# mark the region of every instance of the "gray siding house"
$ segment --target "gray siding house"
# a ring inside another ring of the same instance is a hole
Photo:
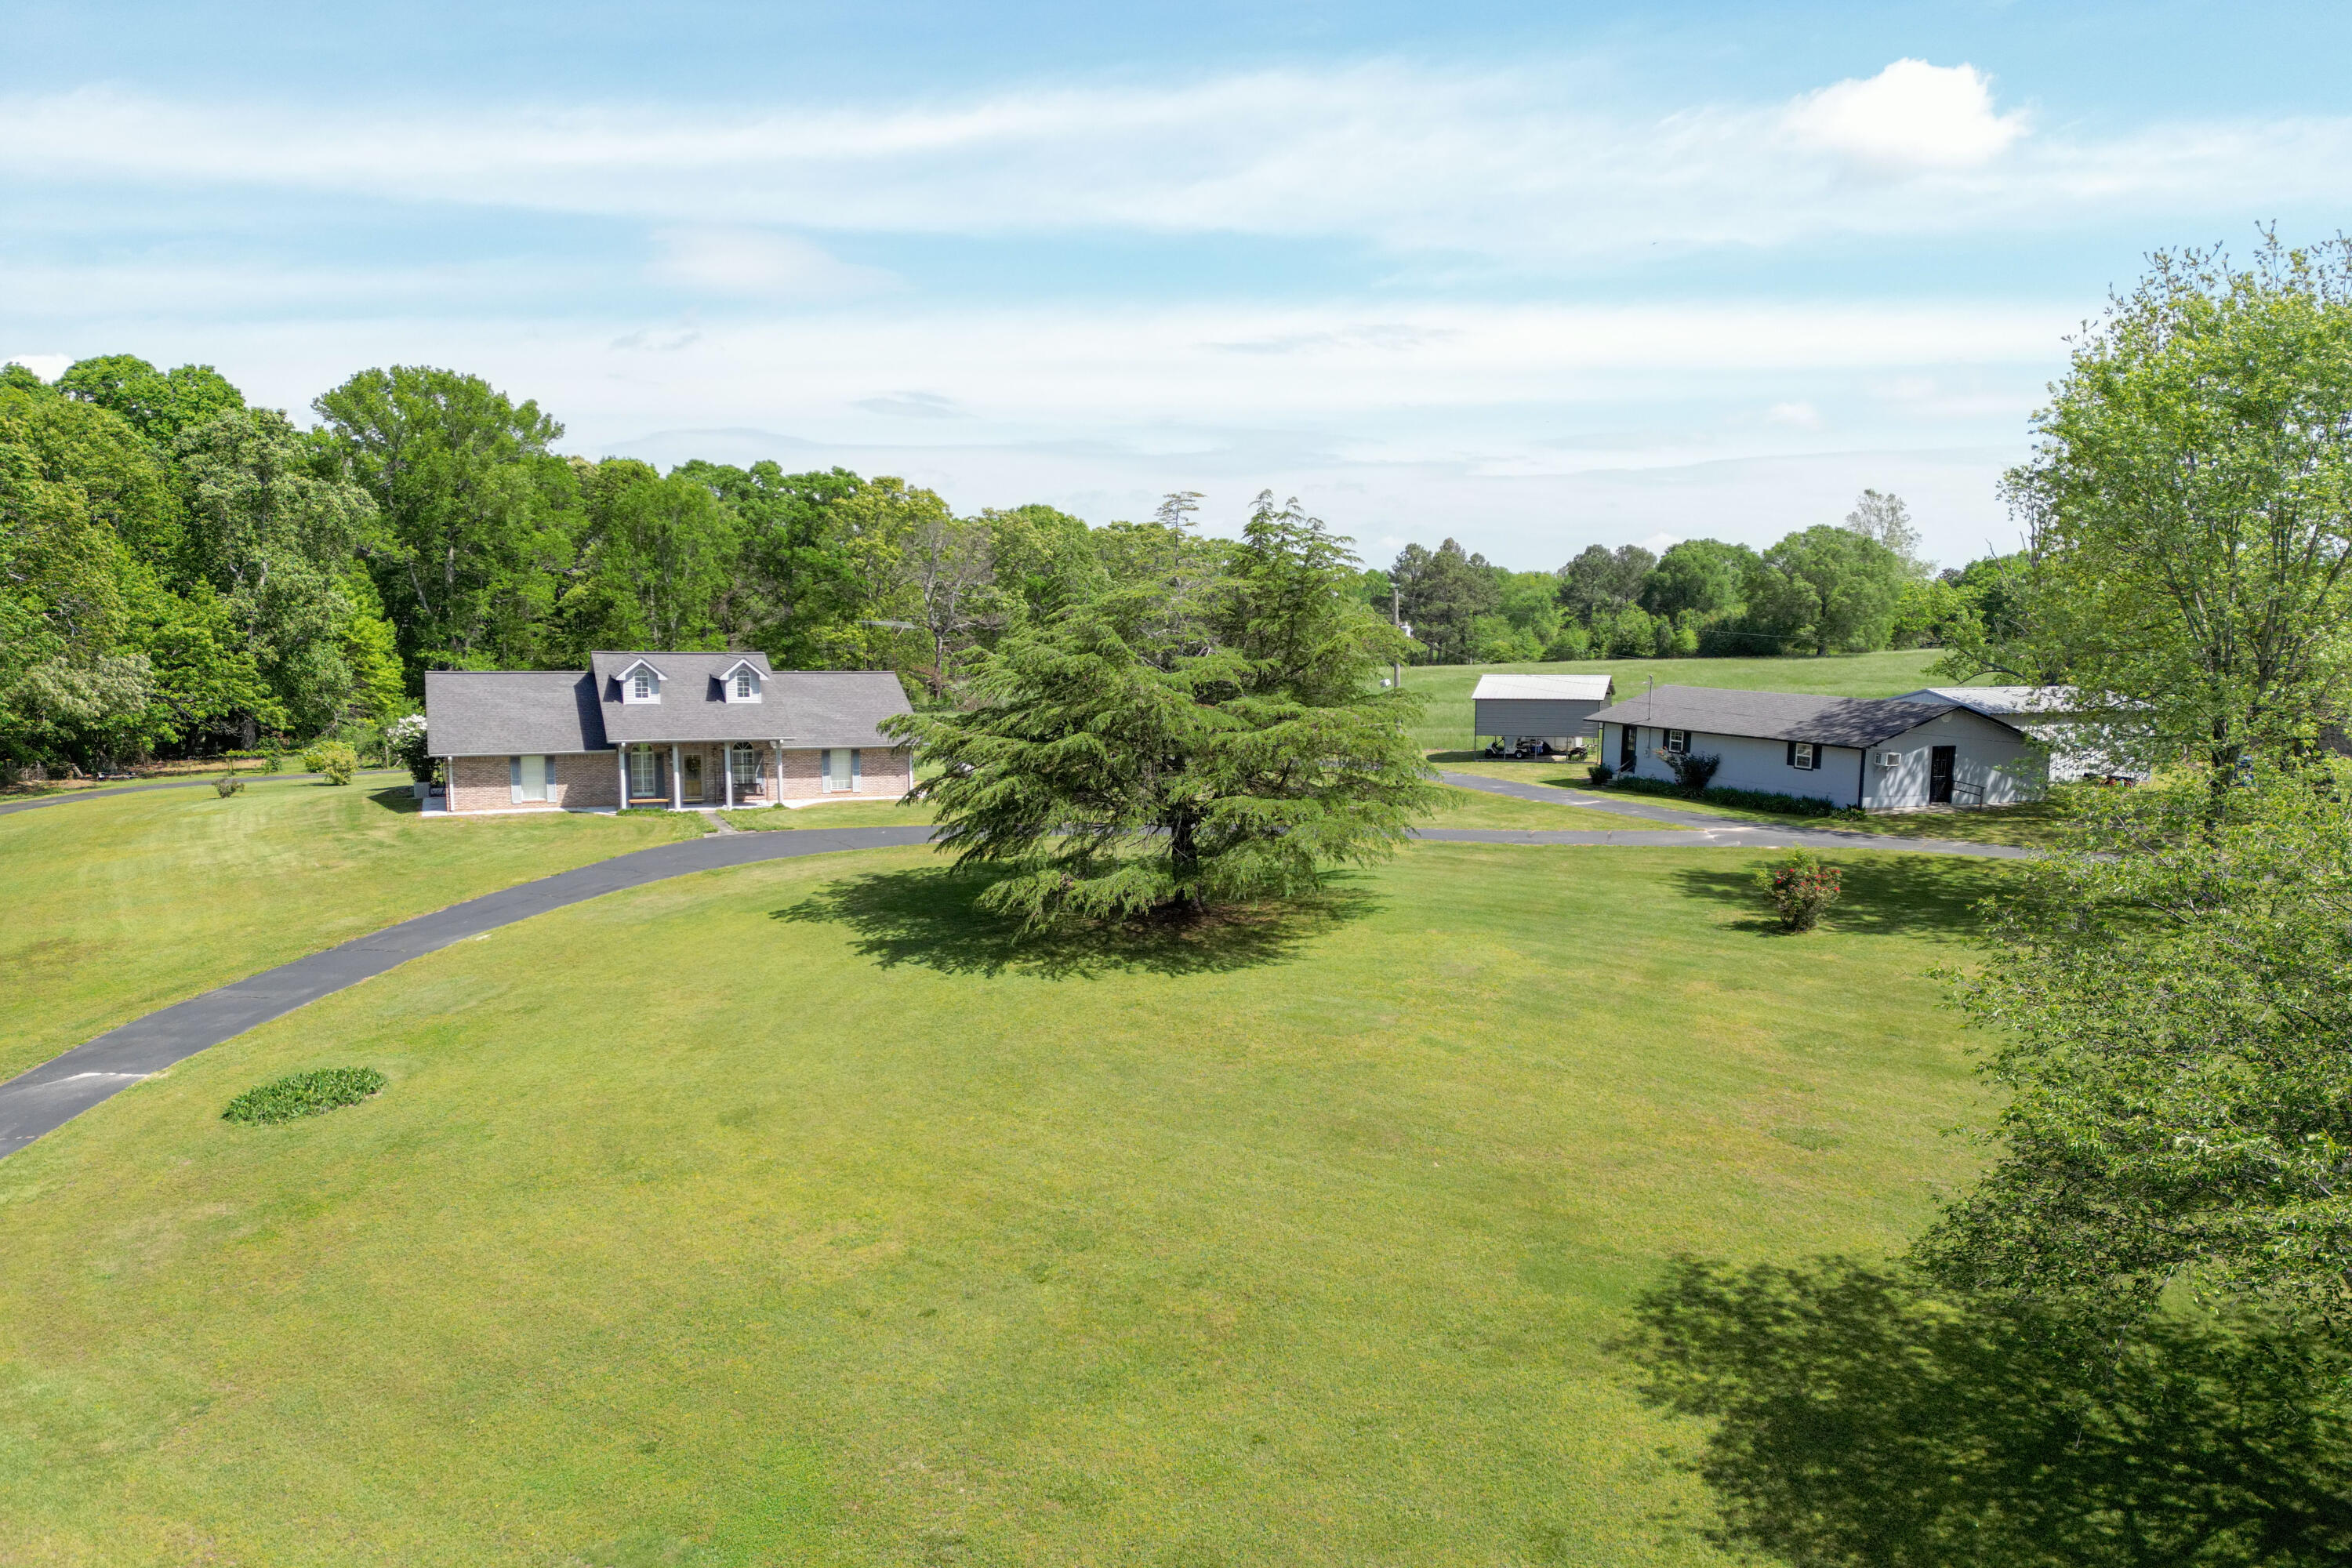
[[[2062,781],[2114,779],[2145,783],[2153,775],[2153,747],[2147,736],[2128,725],[2120,726],[2082,712],[2077,690],[2070,686],[2007,686],[1929,688],[1906,694],[1895,700],[1920,702],[1948,702],[2020,728],[2048,749],[2050,777]]]
[[[2041,798],[2045,784],[2043,750],[2032,737],[2007,722],[1953,703],[1828,698],[1799,694],[1668,686],[1601,710],[1593,717],[1602,734],[1597,760],[1636,776],[1671,782],[1670,754],[1713,754],[1722,759],[1715,785],[1810,797],[1874,812],[2010,804]]]
[[[1549,741],[1559,750],[1566,750],[1574,740],[1593,735],[1592,715],[1611,702],[1613,679],[1607,674],[1519,674],[1492,673],[1482,676],[1473,692],[1475,738],[1496,737],[1508,745],[1521,739]]]
[[[428,750],[446,764],[446,811],[613,810],[622,806],[682,809],[807,804],[841,797],[898,797],[911,786],[911,752],[879,731],[882,721],[910,710],[898,679],[887,671],[777,671],[758,653],[596,652],[587,671],[429,671],[425,679]]]

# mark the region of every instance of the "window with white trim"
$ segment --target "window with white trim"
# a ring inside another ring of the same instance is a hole
[[[1689,752],[1690,732],[1686,730],[1669,729],[1664,731],[1664,749],[1669,755],[1681,755]]]
[[[1790,746],[1789,765],[1799,770],[1809,771],[1817,770],[1819,765],[1819,753],[1815,743],[1805,742],[1790,742]]]
[[[510,758],[510,798],[514,803],[547,801],[550,797],[549,786],[553,782],[554,769],[553,759],[550,756],[527,754]]]
[[[735,679],[735,694],[740,699],[748,699],[754,695],[755,679],[749,670],[739,670]]]
[[[739,791],[756,787],[761,782],[761,756],[753,747],[740,745],[730,750],[730,762],[734,784]]]
[[[628,757],[630,795],[634,798],[648,798],[659,795],[658,758],[650,749],[638,748],[630,752]]]
[[[633,680],[633,696],[639,700],[649,700],[653,694],[653,679],[649,671],[641,669],[635,673]]]
[[[854,791],[856,785],[856,751],[853,748],[831,748],[824,750],[823,758],[824,788],[827,793]]]

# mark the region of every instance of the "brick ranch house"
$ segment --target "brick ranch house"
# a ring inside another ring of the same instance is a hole
[[[879,733],[881,722],[910,710],[897,676],[886,671],[777,671],[758,653],[596,652],[588,671],[428,671],[425,679],[428,750],[446,764],[446,809],[452,814],[533,810],[611,811],[621,805],[689,809],[806,804],[835,797],[897,798],[911,785],[911,750]]]

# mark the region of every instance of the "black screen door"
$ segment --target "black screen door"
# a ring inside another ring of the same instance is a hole
[[[1954,746],[1936,746],[1931,749],[1930,804],[1949,804],[1953,801],[1956,751]]]
[[[1620,758],[1619,766],[1621,771],[1631,771],[1635,768],[1637,761],[1637,730],[1633,725],[1620,725]]]

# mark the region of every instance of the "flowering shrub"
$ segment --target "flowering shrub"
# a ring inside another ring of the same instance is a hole
[[[385,726],[382,732],[386,753],[394,764],[406,767],[416,783],[429,783],[433,775],[433,760],[426,751],[427,721],[424,714],[410,714]]]
[[[1823,913],[1842,894],[1842,873],[1834,867],[1827,866],[1814,853],[1799,847],[1758,874],[1757,881],[1786,931],[1800,932],[1814,929]]]

